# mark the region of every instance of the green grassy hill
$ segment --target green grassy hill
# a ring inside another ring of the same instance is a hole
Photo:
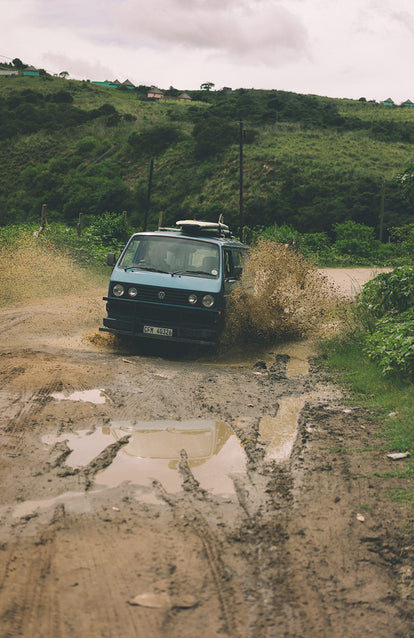
[[[48,219],[75,224],[81,211],[89,219],[106,211],[120,212],[126,210],[130,221],[137,228],[142,226],[146,207],[150,158],[154,159],[153,185],[150,210],[150,227],[155,227],[162,211],[164,224],[171,224],[182,216],[215,219],[222,213],[226,222],[237,228],[239,217],[239,119],[244,122],[244,223],[251,227],[290,224],[302,232],[330,232],[335,223],[351,220],[378,228],[382,188],[385,195],[384,227],[400,226],[414,221],[414,210],[407,206],[394,179],[414,157],[414,108],[389,107],[371,102],[333,99],[277,91],[239,90],[230,93],[211,91],[189,92],[193,102],[186,103],[171,99],[156,103],[146,100],[146,89],[123,90],[45,76],[38,78],[0,78],[0,225],[38,220],[42,203],[48,204]]]

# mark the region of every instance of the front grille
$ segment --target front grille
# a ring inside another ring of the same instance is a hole
[[[128,289],[133,287],[137,289],[137,296],[132,300],[153,303],[159,303],[177,305],[189,307],[188,298],[190,294],[195,294],[197,297],[197,302],[193,307],[202,307],[202,297],[207,293],[198,291],[186,290],[181,290],[173,288],[154,286],[130,284],[121,283],[125,288],[125,295],[121,298],[129,301],[128,293]],[[111,286],[111,293],[112,295],[113,286],[119,282],[114,282]],[[163,293],[160,298],[159,293]]]
[[[217,311],[202,308],[186,307],[176,307],[160,303],[156,304],[144,303],[140,301],[127,299],[107,299],[107,310],[109,316],[129,319],[134,320],[159,321],[166,322],[170,324],[179,324],[212,325],[216,324],[220,316]]]

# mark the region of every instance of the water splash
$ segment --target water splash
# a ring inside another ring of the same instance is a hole
[[[277,243],[267,240],[260,240],[252,250],[244,269],[241,284],[231,295],[226,315],[226,322],[223,334],[223,342],[236,342],[246,340],[266,341],[278,339],[301,338],[308,336],[323,318],[329,308],[333,307],[337,300],[332,284],[307,260],[290,246]]]

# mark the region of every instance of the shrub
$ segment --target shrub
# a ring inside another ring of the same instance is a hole
[[[363,307],[374,315],[375,317],[380,318],[388,313],[394,313],[402,312],[414,306],[414,267],[410,266],[403,266],[394,269],[391,273],[382,273],[364,285],[363,289],[359,296],[359,305]]]
[[[381,371],[385,375],[394,375],[398,374],[412,376],[414,375],[414,307],[412,307],[399,315],[387,315],[377,321],[375,330],[366,339],[365,351],[372,360],[376,362]]]
[[[338,223],[334,225],[334,230],[336,235],[335,248],[340,254],[349,255],[366,258],[370,258],[376,251],[378,242],[375,237],[373,228],[350,220],[342,223]]]
[[[196,158],[201,159],[210,157],[225,150],[229,146],[238,141],[237,130],[235,126],[215,116],[210,116],[195,124],[193,131],[193,137],[195,141],[195,152]]]
[[[172,124],[156,124],[145,129],[139,133],[134,131],[128,138],[128,143],[135,157],[157,155],[163,152],[173,144],[181,140],[183,136],[182,130]]]
[[[132,233],[125,216],[108,212],[105,212],[94,220],[86,230],[85,233],[85,237],[89,239],[94,245],[109,246],[123,244],[125,243]]]

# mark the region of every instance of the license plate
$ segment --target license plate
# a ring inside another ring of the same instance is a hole
[[[143,333],[146,334],[156,335],[161,336],[165,336],[172,337],[173,335],[173,329],[169,328],[150,326],[146,326],[146,324],[143,328]]]

